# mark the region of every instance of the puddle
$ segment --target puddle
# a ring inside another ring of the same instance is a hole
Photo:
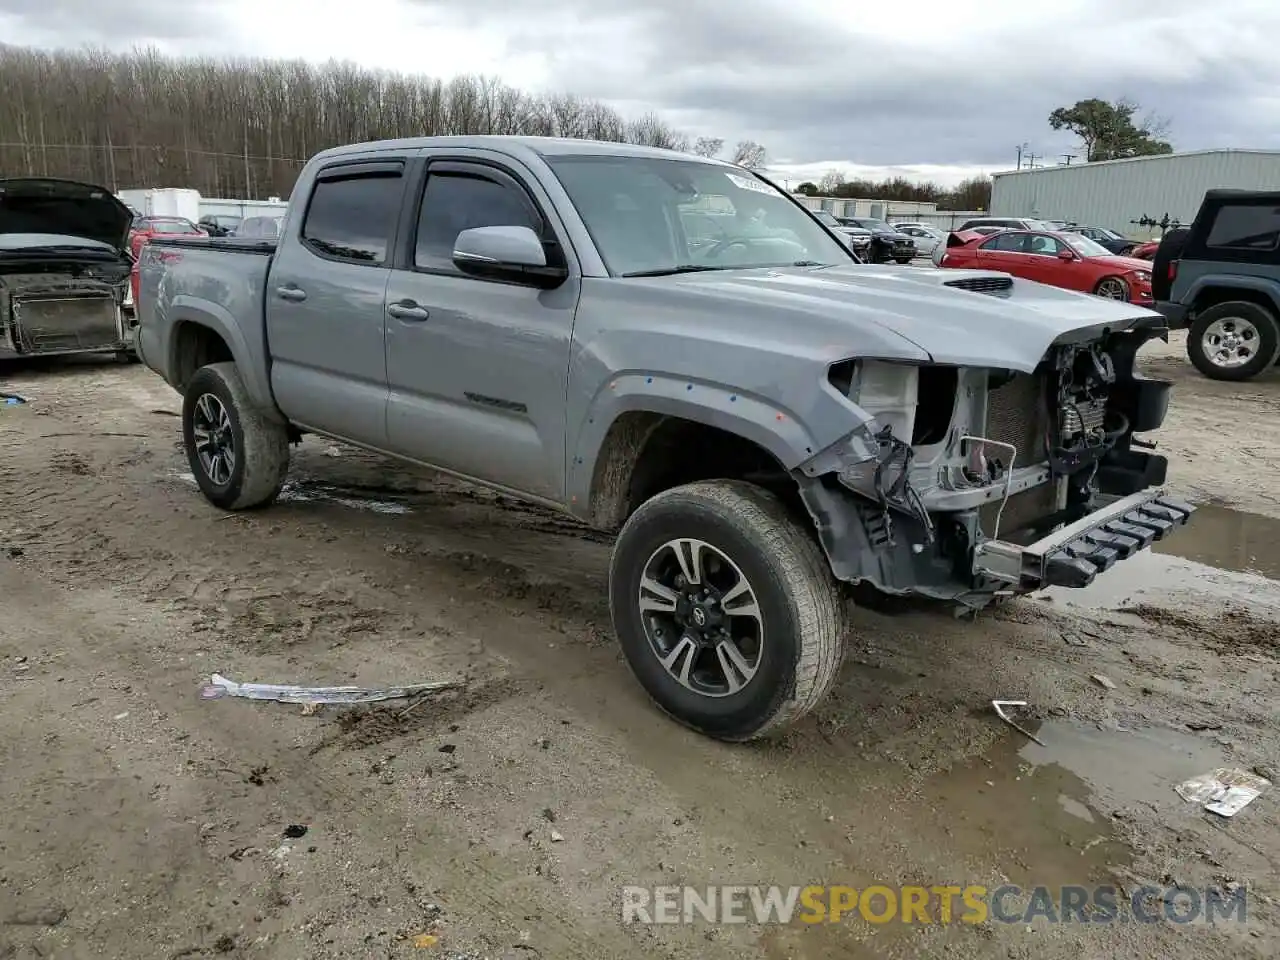
[[[287,481],[277,498],[277,502],[331,502],[350,508],[388,515],[401,515],[411,513],[411,508],[405,504],[390,500],[369,498],[357,492],[337,486],[313,481]],[[175,474],[177,479],[194,486],[197,481],[192,473]]]
[[[1075,607],[1112,608],[1145,600],[1153,602],[1172,598],[1184,601],[1188,593],[1207,595],[1214,599],[1273,609],[1280,617],[1280,520],[1216,505],[1199,506],[1187,525],[1160,542],[1102,573],[1091,586],[1081,589],[1052,588],[1043,594]]]
[[[1182,801],[1173,788],[1184,780],[1227,764],[1221,752],[1203,738],[1169,729],[1104,730],[1063,722],[1026,723],[1044,743],[1044,747],[1013,732],[986,755],[934,777],[925,792],[942,820],[946,845],[954,850],[960,862],[993,863],[1018,886],[1083,885],[1112,879],[1112,867],[1125,866],[1132,860],[1132,850],[1117,834],[1115,814],[1143,806],[1164,818],[1199,815],[1197,808]]]
[[[1216,505],[1202,505],[1197,508],[1186,527],[1150,548],[1155,554],[1179,557],[1220,569],[1254,574],[1280,581],[1280,520]]]

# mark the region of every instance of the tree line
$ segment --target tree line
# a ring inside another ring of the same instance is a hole
[[[933,202],[942,210],[972,211],[989,209],[993,181],[989,177],[977,176],[964,180],[954,188],[948,189],[930,182],[913,182],[901,177],[877,181],[866,179],[847,179],[837,171],[830,171],[818,182],[804,182],[798,186],[797,191],[808,195],[852,199],[873,199],[894,202]]]
[[[288,195],[301,166],[317,151],[341,144],[407,136],[459,134],[503,134],[556,136],[642,144],[714,155],[724,154],[724,140],[703,137],[694,142],[653,113],[630,119],[601,102],[568,95],[532,96],[490,77],[464,76],[445,81],[334,62],[318,66],[299,61],[225,60],[167,57],[152,49],[125,54],[90,51],[46,51],[0,46],[0,176],[47,175],[104,184],[113,188],[180,186],[195,188],[205,195],[257,199]],[[746,140],[724,155],[751,168],[764,166],[765,148]]]

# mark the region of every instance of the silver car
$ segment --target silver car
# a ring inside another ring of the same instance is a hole
[[[931,225],[920,223],[908,223],[892,223],[895,229],[913,239],[915,243],[916,255],[920,257],[931,257],[939,245],[945,244],[946,233]]]

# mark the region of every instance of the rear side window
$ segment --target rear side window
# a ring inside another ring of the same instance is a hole
[[[1207,247],[1274,251],[1280,243],[1280,208],[1273,205],[1253,204],[1247,205],[1224,206],[1219,209],[1205,243]]]
[[[328,257],[373,265],[385,263],[402,200],[402,176],[398,173],[380,172],[318,181],[312,194],[301,232],[303,241],[316,252]]]
[[[980,245],[981,249],[988,251],[1024,252],[1023,235],[1014,233],[997,233],[991,239],[984,242]]]
[[[543,232],[542,226],[525,196],[517,188],[477,175],[454,173],[430,173],[425,188],[417,232],[414,262],[416,266],[457,272],[452,262],[453,250],[458,234],[467,229],[494,226],[527,226],[540,236]]]

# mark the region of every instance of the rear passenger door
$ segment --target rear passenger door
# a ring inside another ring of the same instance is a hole
[[[408,157],[379,156],[375,159],[342,159],[322,168],[298,217],[290,216],[270,271],[265,296],[268,339],[272,359],[271,383],[278,405],[291,420],[312,430],[378,448],[387,446],[385,418],[387,391],[386,354],[384,343],[384,296],[390,273],[389,263],[406,192]]]
[[[566,472],[565,417],[570,346],[581,275],[553,207],[530,171],[508,158],[492,154],[428,151],[424,185],[411,207],[414,219],[402,231],[405,251],[392,274],[386,293],[387,315],[386,359],[389,389],[387,428],[391,449],[429,465],[559,504],[563,502]],[[486,226],[527,226],[543,239],[545,250],[565,257],[571,277],[553,290],[465,275],[451,261],[455,240],[462,230]]]

